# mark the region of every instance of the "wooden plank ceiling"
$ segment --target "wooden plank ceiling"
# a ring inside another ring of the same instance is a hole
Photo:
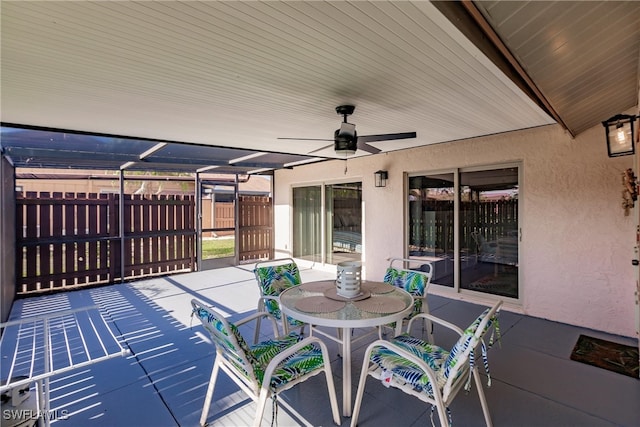
[[[354,104],[357,109],[349,121],[356,124],[359,135],[416,131],[416,139],[375,142],[370,145],[388,151],[552,124],[555,120],[524,93],[430,2],[344,2],[38,2],[2,1],[1,33],[2,121],[7,123],[217,146],[305,155],[331,142],[281,140],[277,137],[330,138],[342,119],[334,112],[337,105]],[[482,2],[478,5],[536,82],[573,131],[579,132],[637,103],[638,49],[637,30],[626,43],[632,51],[627,58],[620,58],[625,64],[635,56],[635,71],[625,70],[624,85],[635,87],[635,97],[625,93],[625,100],[588,92],[598,77],[582,51],[589,42],[577,43],[587,36],[599,38],[605,27],[594,25],[570,25],[569,17],[555,20],[557,39],[566,31],[567,44],[558,47],[547,33],[554,28],[545,20],[560,15],[561,1],[535,20],[536,1],[521,8],[507,2]],[[571,4],[571,9],[593,17],[604,14],[597,7],[587,10]],[[324,157],[337,157],[331,146],[314,154]]]
[[[640,4],[636,1],[480,1],[475,3],[494,30],[532,79],[572,134],[576,135],[612,116],[630,109],[638,104],[638,93],[640,50]]]

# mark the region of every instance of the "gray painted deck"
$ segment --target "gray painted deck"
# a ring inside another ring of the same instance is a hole
[[[103,362],[68,374],[54,377],[51,383],[52,409],[68,416],[53,423],[61,427],[90,426],[197,426],[212,365],[213,349],[198,321],[190,319],[190,299],[195,298],[217,307],[237,320],[256,310],[258,292],[251,265],[246,265],[19,300],[14,305],[10,319],[96,304],[102,305],[107,320],[131,351],[130,356]],[[500,315],[501,345],[496,345],[488,352],[493,385],[485,390],[495,426],[640,426],[640,380],[569,360],[570,353],[579,335],[585,333],[635,346],[634,340],[504,311]],[[430,425],[430,408],[416,399],[369,379],[359,421],[360,426],[399,426]],[[318,376],[282,394],[277,420],[280,427],[300,425],[333,426],[323,376]],[[255,405],[222,373],[208,419],[211,426],[243,426],[251,424]],[[431,313],[465,327],[482,311],[484,307],[430,295]],[[462,392],[451,406],[454,426],[480,426],[484,423],[477,395],[473,389],[467,396]],[[341,404],[341,364],[335,343],[328,343],[336,382],[338,399]],[[353,397],[357,385],[366,339],[355,347],[353,361]],[[317,270],[302,269],[303,282],[331,278],[333,274]],[[453,338],[436,328],[436,342],[449,346]],[[271,424],[271,406],[268,402],[263,424]],[[349,426],[350,419],[342,417],[342,426]]]

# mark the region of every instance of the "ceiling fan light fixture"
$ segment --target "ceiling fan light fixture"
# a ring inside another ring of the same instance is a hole
[[[336,130],[336,135],[334,141],[334,149],[337,154],[342,154],[346,156],[352,155],[356,153],[357,147],[357,139],[350,137],[343,137],[337,134],[338,132]]]

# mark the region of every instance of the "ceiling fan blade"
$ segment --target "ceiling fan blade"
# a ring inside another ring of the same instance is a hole
[[[381,150],[366,143],[361,141],[359,137],[357,145],[357,149],[362,150],[368,152],[372,154],[376,154],[380,152],[381,152]]]
[[[325,149],[333,146],[333,144],[330,144],[309,152],[308,154],[311,154],[316,152],[321,151]],[[330,140],[325,140],[328,141]]]
[[[292,140],[311,141],[333,141],[333,139],[325,139],[307,138],[293,138],[281,137],[276,138],[279,140]]]
[[[416,132],[407,132],[405,133],[386,134],[376,135],[370,135],[358,136],[358,143],[362,142],[364,143],[380,141],[401,139],[416,138],[417,135]]]

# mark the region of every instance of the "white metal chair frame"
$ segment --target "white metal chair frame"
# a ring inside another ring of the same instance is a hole
[[[423,391],[415,390],[414,386],[393,375],[388,384],[431,405],[437,409],[441,427],[450,426],[450,421],[447,409],[459,391],[468,384],[472,375],[476,386],[487,427],[491,427],[492,423],[477,364],[473,366],[471,374],[469,359],[475,356],[470,356],[483,342],[483,337],[488,331],[487,325],[495,316],[503,302],[499,300],[489,311],[479,324],[473,335],[471,343],[466,349],[458,354],[455,365],[444,383],[442,376],[429,367],[425,361],[395,344],[389,341],[378,340],[369,345],[366,350],[357,392],[351,423],[351,427],[356,427],[364,393],[366,381],[368,376],[381,380],[383,376],[383,369],[375,363],[370,363],[371,354],[377,348],[386,348],[415,365],[426,375],[433,389],[433,398]],[[426,314],[419,314],[409,321],[406,331],[410,331],[412,322],[419,318],[424,318],[454,331],[462,337],[465,332],[455,325],[434,316]]]
[[[254,267],[254,274],[260,291],[260,295],[257,306],[257,311],[262,312],[266,311],[267,301],[275,301],[281,314],[279,321],[281,322],[283,333],[286,337],[291,330],[299,329],[301,335],[303,335],[306,324],[289,318],[281,312],[280,306],[279,295],[265,295],[263,285],[259,276],[258,269],[266,267],[272,267],[285,266],[291,264],[298,270],[298,276],[299,274],[299,269],[293,258],[282,258],[278,259],[257,262]],[[258,319],[256,325],[254,337],[254,343],[258,343],[261,326],[261,319]],[[300,285],[301,283],[295,284],[296,285]]]
[[[214,315],[216,321],[222,324],[221,331],[213,328],[200,318],[202,324],[212,337],[216,350],[216,354],[200,420],[200,425],[205,427],[217,379],[220,369],[224,372],[254,401],[258,403],[253,426],[260,426],[268,398],[278,394],[324,371],[326,380],[334,422],[337,426],[341,424],[336,395],[328,351],[326,346],[318,337],[308,337],[301,340],[275,355],[269,362],[265,368],[262,382],[260,382],[247,356],[231,331],[230,323],[214,309],[206,306],[193,298],[191,302],[194,314],[198,309],[203,309]],[[321,349],[323,362],[322,366],[274,389],[270,384],[275,371],[286,360],[311,344],[315,345]],[[264,317],[268,318],[272,325],[275,338],[280,338],[277,323],[274,317],[265,312],[257,312],[233,324],[236,328],[258,318]],[[232,353],[217,343],[217,339],[223,339],[237,350]]]
[[[404,272],[414,274],[419,274],[426,277],[424,289],[421,297],[407,290],[413,295],[415,305],[416,300],[421,300],[421,306],[420,313],[426,314],[430,314],[427,295],[428,290],[433,274],[433,267],[431,263],[426,263],[419,260],[395,257],[390,259],[388,269],[392,268],[400,272]],[[433,343],[433,325],[429,320],[425,318],[423,324],[423,332],[426,328],[429,342]],[[418,270],[412,270],[407,268],[411,263],[415,264],[417,263],[423,265],[421,267],[428,266],[428,271]],[[383,328],[391,328],[390,326],[384,325],[379,328],[379,339],[383,339],[382,334]],[[394,267],[393,263],[400,262],[402,263],[402,267]],[[412,313],[403,320],[409,320],[416,315]]]

